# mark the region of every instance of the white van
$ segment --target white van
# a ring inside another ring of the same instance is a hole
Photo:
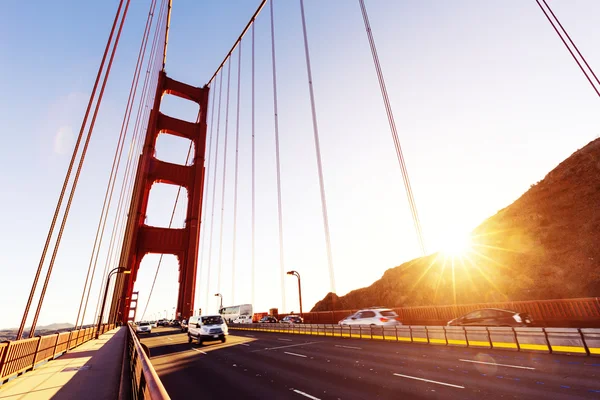
[[[188,325],[188,342],[191,343],[193,339],[197,340],[200,345],[202,345],[204,341],[214,341],[219,340],[224,344],[226,341],[226,337],[228,334],[228,327],[221,315],[215,315],[193,316],[189,318]]]

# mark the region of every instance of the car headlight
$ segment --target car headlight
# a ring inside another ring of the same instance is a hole
[[[521,319],[520,315],[516,314],[514,315],[513,316],[513,317],[517,323],[522,323],[522,317]]]

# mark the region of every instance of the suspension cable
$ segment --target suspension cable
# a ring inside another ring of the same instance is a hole
[[[232,251],[232,277],[231,288],[232,304],[235,304],[235,281],[236,259],[237,220],[237,212],[238,190],[238,172],[239,150],[239,133],[240,111],[241,72],[242,42],[240,44],[238,50],[238,75],[237,79],[238,87],[237,85],[236,128],[235,157],[234,178],[234,194],[233,217],[233,228]]]
[[[116,37],[102,85],[86,138],[72,186],[57,237],[53,253],[51,258],[42,290],[29,334],[29,338],[33,337],[49,281],[53,268],[69,213],[83,164],[87,151],[104,92],[108,79],[118,44],[129,6],[131,0],[127,0],[123,14]]]
[[[282,204],[281,187],[280,147],[279,140],[278,108],[277,95],[276,63],[275,48],[274,11],[274,0],[271,0],[270,5],[271,35],[272,59],[273,91],[274,111],[274,123],[276,152],[277,184],[278,206],[279,238],[280,272],[280,280],[282,303],[282,310],[286,311],[284,276],[285,276],[284,257],[283,232]]]
[[[330,291],[335,294],[336,291],[333,260],[331,246],[330,234],[327,207],[323,174],[321,156],[320,144],[317,120],[315,100],[313,86],[312,75],[306,25],[305,18],[304,1],[300,0],[301,17],[302,23],[304,42],[305,56],[307,69],[309,93],[310,97],[313,128],[315,147],[317,162],[321,201],[325,236],[327,253],[330,283]]]
[[[118,140],[117,146],[115,150],[109,179],[106,189],[102,209],[90,258],[86,277],[75,325],[76,329],[81,315],[81,325],[83,325],[89,298],[94,278],[105,229],[112,200],[117,176],[121,162],[123,150],[131,114],[136,96],[138,83],[145,54],[156,3],[156,0],[152,0],[149,10],[145,27],[131,84],[125,111]],[[86,297],[84,307],[83,305],[84,297]],[[88,278],[89,280],[89,289],[88,286]],[[83,315],[81,312],[83,307]]]
[[[251,296],[252,304],[255,305],[255,221],[256,217],[255,206],[255,131],[255,28],[253,23],[252,28],[252,54],[251,61],[252,59],[251,73],[252,77],[251,92],[252,92],[251,99],[251,125],[252,130],[251,161],[251,172],[252,176],[251,181],[251,258]]]
[[[411,210],[414,225],[422,254],[426,256],[426,250],[420,222],[412,190],[410,183],[407,169],[401,147],[391,106],[388,95],[373,36],[368,17],[366,8],[363,0],[359,0],[366,31],[368,38],[376,71],[380,86],[380,88],[386,111],[390,128],[395,146],[398,159],[408,199],[409,206]]]
[[[56,206],[54,215],[52,220],[34,279],[28,300],[26,305],[21,323],[17,335],[16,340],[21,340],[28,315],[45,259],[60,211],[64,197],[76,158],[90,111],[93,103],[98,85],[104,69],[104,65],[111,45],[115,29],[117,25],[123,4],[123,0],[120,1],[101,61],[96,78],[88,103],[77,140],[75,144],[70,162]]]
[[[209,139],[209,146],[206,164],[206,174],[205,172],[206,180],[203,193],[208,194],[210,179],[211,165],[212,143],[214,124],[215,96],[211,89],[210,94],[212,102],[211,108],[211,115]],[[206,239],[205,240],[206,233],[206,229],[204,221],[206,220],[206,212],[208,201],[203,201],[203,208],[201,216],[201,230],[202,228],[201,236],[202,242],[201,247],[200,268],[197,276],[199,277],[197,286],[202,290],[201,280],[202,276]],[[203,199],[207,197],[203,195]]]
[[[552,20],[546,11],[541,4],[539,0],[536,0],[536,2],[544,14],[567,49],[598,96],[600,97],[600,92],[584,68],[581,63],[577,58]],[[558,19],[550,7],[545,0],[542,0],[556,21],[567,37],[570,42],[577,52],[587,67],[594,77],[599,86],[600,85],[600,81],[594,72],[587,62],[585,58],[581,53],[578,48],[570,37],[567,32]]]
[[[224,227],[224,214],[225,204],[226,182],[227,159],[228,141],[228,136],[230,101],[230,88],[231,66],[231,60],[229,60],[228,65],[227,87],[226,104],[225,119],[224,142],[224,150],[223,169],[222,186],[221,209],[221,215],[220,219],[221,223],[220,229],[219,250],[218,267],[217,292],[221,293],[222,254],[222,247]]]
[[[134,125],[134,131],[129,148],[127,162],[125,172],[122,180],[117,208],[117,212],[114,219],[109,248],[105,261],[103,276],[100,287],[104,287],[109,270],[109,266],[114,264],[112,260],[118,246],[116,239],[122,236],[124,232],[121,228],[124,222],[121,217],[127,207],[125,198],[129,199],[130,195],[124,196],[128,192],[129,184],[135,177],[134,169],[139,159],[137,150],[143,141],[143,137],[139,135],[140,129],[140,121],[144,119],[144,110],[153,95],[148,92],[149,83],[154,79],[155,72],[152,68],[155,63],[157,53],[158,35],[164,16],[165,7],[164,9],[165,0],[162,0],[150,53],[147,65],[142,91]],[[96,310],[93,321],[96,321],[103,295],[102,290],[99,290],[96,306]]]
[[[219,139],[221,115],[222,86],[223,80],[223,75],[220,74],[219,92],[219,96],[217,118],[217,123],[215,153],[215,159],[213,175],[212,203],[211,206],[211,221],[209,241],[208,259],[207,282],[206,299],[205,303],[207,308],[209,303],[208,296],[210,285],[210,276],[212,264],[212,244],[214,228],[214,217],[216,194],[216,178],[218,162]]]

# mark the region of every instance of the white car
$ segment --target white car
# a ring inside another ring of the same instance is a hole
[[[232,323],[237,324],[251,324],[252,322],[252,315],[240,315],[232,321]]]
[[[200,345],[202,345],[204,341],[214,341],[219,340],[224,344],[226,341],[226,337],[228,334],[228,327],[221,315],[217,314],[215,315],[191,316],[188,322],[188,342],[192,343],[193,339],[197,340]]]
[[[151,323],[149,322],[141,322],[136,325],[136,333],[151,333],[152,327]]]
[[[353,314],[338,322],[339,325],[346,326],[357,325],[380,326],[390,326],[403,325],[398,319],[396,312],[388,308],[380,307],[373,307],[367,309],[359,310],[357,313]]]

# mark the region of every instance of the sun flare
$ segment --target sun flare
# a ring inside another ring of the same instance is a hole
[[[470,252],[472,248],[472,243],[470,235],[466,235],[454,234],[446,237],[443,242],[440,250],[444,255],[449,256],[458,257],[463,256]]]

